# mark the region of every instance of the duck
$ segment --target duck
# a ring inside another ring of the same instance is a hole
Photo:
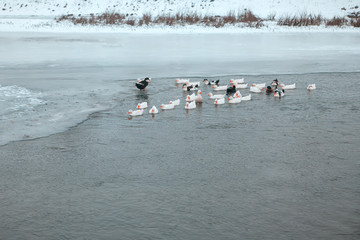
[[[186,100],[188,102],[195,101],[196,96],[194,92],[193,94],[189,95],[187,95]]]
[[[231,103],[239,103],[243,100],[242,99],[241,97],[237,97],[235,98],[231,96],[228,98],[228,102]]]
[[[169,105],[170,104],[174,104],[176,106],[180,105],[180,99],[176,99],[178,100],[170,101]]]
[[[266,93],[272,93],[273,91],[273,90],[271,86],[267,86],[266,89]]]
[[[190,79],[184,79],[178,78],[180,79],[176,79],[175,82],[177,84],[185,84],[190,82]]]
[[[240,84],[244,83],[244,78],[239,78],[241,79],[230,79],[229,82],[231,84]]]
[[[137,107],[135,108],[139,109],[143,109],[148,107],[147,102],[141,102],[143,103],[138,103]]]
[[[260,89],[264,89],[266,84],[267,83],[263,83],[257,84],[254,83],[250,86],[252,87],[256,87]]]
[[[237,84],[235,85],[237,89],[246,89],[248,86],[247,82],[246,84]]]
[[[277,89],[276,91],[275,89],[274,96],[275,97],[283,97],[285,94],[285,92],[283,88],[281,91]]]
[[[206,85],[214,85],[217,83],[214,81],[209,81],[208,79],[204,79],[202,82]],[[217,81],[219,81],[218,79]]]
[[[158,108],[157,110],[156,106],[153,106],[149,111],[150,114],[157,114],[158,112]]]
[[[210,99],[218,99],[226,97],[225,96],[225,94],[221,94],[223,95],[219,94],[215,95],[214,94],[210,92],[208,95]]]
[[[288,90],[292,90],[296,88],[296,83],[293,84],[280,86],[283,88],[281,89]]]
[[[216,85],[215,84],[212,88],[215,90],[213,91],[226,91],[228,87],[227,85],[220,86]]]
[[[128,115],[133,116],[138,116],[143,115],[143,111],[145,111],[143,109],[135,110],[134,111],[130,109],[128,112]]]
[[[250,101],[251,99],[251,94],[248,95],[243,97],[241,97],[242,102],[243,101]]]
[[[233,98],[241,98],[242,96],[240,92],[241,91],[236,91],[236,92],[233,96]]]
[[[196,104],[195,101],[191,101],[193,102],[187,102],[185,106],[185,109],[195,109],[196,108]]]
[[[310,84],[307,86],[307,90],[315,90],[316,88],[316,84]]]
[[[218,105],[225,104],[225,98],[219,98],[221,99],[216,99],[214,102],[215,105]]]
[[[160,105],[160,109],[165,110],[167,110],[174,109],[175,105],[171,103],[169,104],[162,104]]]
[[[151,81],[151,78],[147,77],[143,78],[145,79],[137,79],[137,82],[135,84],[136,87],[141,90],[145,90],[145,89]]]
[[[226,91],[227,94],[235,93],[236,91],[236,87],[234,83],[232,86],[227,88]]]
[[[198,103],[202,103],[203,99],[202,98],[202,91],[200,90],[198,90],[198,92],[195,98],[195,102]]]
[[[182,89],[185,91],[189,91],[198,90],[199,85],[195,84],[197,85],[194,85],[190,83],[191,84],[183,84]]]
[[[261,89],[260,89],[256,87],[250,86],[250,92],[259,93],[261,93]]]

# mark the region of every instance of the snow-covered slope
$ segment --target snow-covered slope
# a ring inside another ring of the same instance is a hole
[[[79,14],[102,13],[106,11],[114,12],[119,12],[127,14],[141,15],[145,13],[150,13],[154,16],[165,13],[173,13],[180,12],[184,13],[191,12],[195,12],[199,14],[220,15],[224,15],[232,11],[238,12],[246,8],[252,10],[254,14],[262,18],[266,18],[270,16],[280,17],[286,15],[292,15],[304,13],[320,14],[325,17],[330,18],[337,16],[343,16],[353,11],[354,7],[360,5],[360,0],[263,0],[2,0],[0,3],[0,16],[30,15],[49,16],[56,16],[68,14]]]

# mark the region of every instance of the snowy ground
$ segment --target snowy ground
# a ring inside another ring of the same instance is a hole
[[[180,27],[168,27],[164,26],[135,28],[127,26],[85,26],[75,26],[70,23],[56,23],[55,18],[67,14],[81,15],[98,14],[106,12],[118,12],[135,16],[141,16],[145,13],[149,13],[153,16],[165,14],[186,13],[195,13],[205,15],[225,15],[232,11],[236,13],[249,8],[254,14],[263,19],[267,19],[270,17],[277,19],[282,17],[299,15],[304,13],[311,14],[320,14],[326,18],[331,18],[335,16],[342,17],[353,12],[358,10],[359,1],[353,0],[333,0],[329,1],[325,0],[314,1],[308,0],[293,0],[289,1],[277,0],[270,0],[266,1],[258,0],[246,0],[242,1],[232,0],[158,0],[116,1],[105,0],[101,1],[71,0],[60,0],[52,1],[48,0],[40,1],[31,0],[27,1],[19,0],[4,0],[0,5],[0,32],[112,32],[131,32],[150,33],[165,32],[188,33],[203,33],[207,32],[214,33],[262,32],[302,32],[306,31],[319,32],[357,32],[360,30],[352,27],[341,28],[335,27],[315,27],[293,28],[277,26],[275,21],[269,22],[264,21],[265,26],[260,29],[250,28],[242,28],[230,26],[218,29],[214,28],[194,26]]]

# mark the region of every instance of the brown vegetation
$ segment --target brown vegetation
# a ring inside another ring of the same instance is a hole
[[[197,25],[219,28],[228,25],[243,27],[260,28],[264,26],[262,19],[253,14],[253,11],[245,9],[243,12],[239,12],[236,14],[232,11],[224,16],[216,16],[200,15],[196,13],[187,13],[165,14],[154,17],[149,13],[145,13],[140,17],[135,17],[131,14],[123,14],[112,12],[108,12],[98,15],[91,14],[88,16],[80,16],[76,17],[72,14],[62,16],[56,19],[57,22],[65,21],[69,21],[74,24],[87,25],[108,25],[153,26],[159,25],[174,26]],[[281,17],[277,20],[277,24],[283,26],[299,27],[308,26],[318,26],[324,24],[328,27],[335,26],[349,26],[360,27],[360,18],[357,14],[351,18],[339,17],[335,17],[331,19],[325,19],[320,15],[316,15],[303,13],[299,16],[289,16]],[[275,15],[271,15],[268,20],[275,21]]]

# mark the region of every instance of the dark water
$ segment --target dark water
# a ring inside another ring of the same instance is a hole
[[[142,94],[133,87],[133,81],[118,81],[124,88],[116,98],[117,104],[112,110],[92,114],[88,120],[65,132],[34,140],[14,142],[0,148],[0,239],[360,239],[360,125],[358,85],[360,73],[320,73],[316,74],[264,76],[245,76],[245,82],[268,83],[276,77],[282,82],[289,84],[296,82],[298,89],[286,92],[286,97],[279,99],[263,94],[252,94],[252,101],[231,105],[214,106],[206,95],[211,89],[206,86],[202,87],[205,102],[195,110],[185,111],[184,106],[185,96],[180,88],[174,85],[174,79],[164,78],[154,79],[146,92]],[[126,112],[140,101],[149,101],[149,107],[177,99],[183,100],[174,110],[161,112],[153,118],[146,112],[144,116],[128,119]],[[306,85],[315,82],[318,89],[308,93]],[[234,76],[220,77],[223,83]],[[248,90],[242,90],[242,95],[247,95]],[[191,78],[195,81],[203,78]]]

